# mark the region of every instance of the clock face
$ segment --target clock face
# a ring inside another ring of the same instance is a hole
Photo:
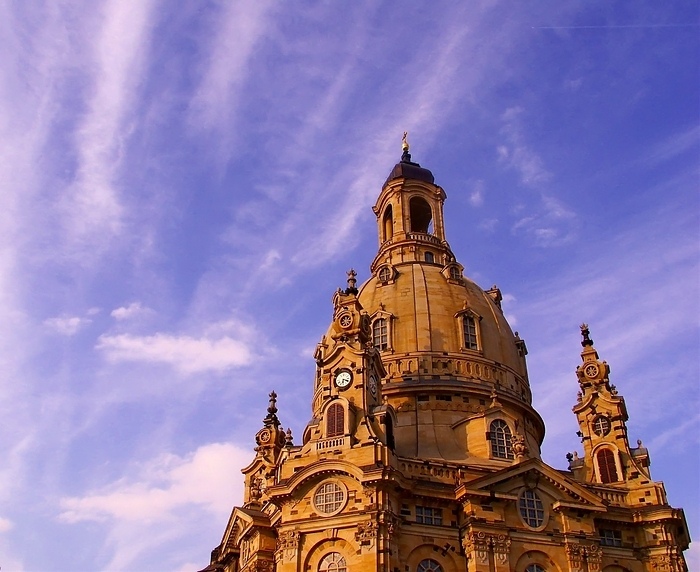
[[[368,387],[370,392],[372,396],[376,397],[377,393],[377,380],[375,376],[374,375],[370,375],[368,382]]]
[[[349,370],[343,369],[338,372],[335,376],[335,385],[340,389],[346,389],[351,385],[352,381],[352,375]]]
[[[349,314],[345,314],[340,317],[339,322],[341,326],[341,327],[346,328],[350,327],[352,323],[352,316]]]

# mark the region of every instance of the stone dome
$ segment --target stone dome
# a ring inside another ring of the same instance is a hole
[[[525,350],[523,341],[514,335],[500,307],[500,292],[495,288],[486,292],[468,278],[450,275],[450,267],[422,262],[413,262],[393,266],[391,279],[384,282],[375,274],[360,287],[358,297],[362,306],[375,320],[384,315],[390,330],[388,346],[381,354],[390,376],[400,375],[399,369],[390,367],[392,362],[411,356],[424,361],[415,365],[415,378],[442,376],[474,380],[483,379],[491,384],[499,381],[503,389],[530,400],[524,356]],[[475,349],[465,347],[463,316],[473,317],[478,342]],[[401,366],[405,372],[406,365]]]

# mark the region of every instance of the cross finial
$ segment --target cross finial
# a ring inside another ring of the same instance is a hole
[[[402,140],[402,153],[401,162],[411,162],[411,156],[409,152],[410,147],[407,138],[408,132],[404,130]]]

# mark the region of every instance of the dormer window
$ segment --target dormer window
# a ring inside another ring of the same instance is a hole
[[[467,307],[465,302],[465,309],[456,314],[460,331],[461,350],[477,351],[481,349],[481,338],[480,325],[481,317],[474,311]]]
[[[388,327],[386,318],[377,318],[373,324],[373,345],[380,351],[385,351],[388,347]]]
[[[465,315],[462,317],[463,327],[463,343],[465,349],[476,350],[478,349],[478,339],[477,335],[476,322],[473,316],[469,315]]]
[[[449,271],[449,277],[453,280],[459,280],[461,277],[461,273],[459,267],[455,266],[450,266]]]
[[[491,444],[491,451],[492,457],[496,458],[512,460],[514,458],[512,450],[512,434],[510,429],[506,422],[500,419],[496,419],[491,423],[488,438]]]

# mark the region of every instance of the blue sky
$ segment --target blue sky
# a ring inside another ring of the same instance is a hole
[[[547,423],[543,458],[558,469],[578,444],[574,414],[580,323],[585,320],[630,413],[629,434],[650,449],[653,478],[665,481],[671,504],[685,508],[693,536],[700,542],[699,288],[700,10],[697,2],[616,1],[312,2],[17,1],[0,3],[0,471],[0,565],[3,571],[192,570],[205,566],[242,491],[240,469],[248,463],[271,389],[278,391],[281,421],[299,437],[310,413],[313,347],[331,320],[331,297],[353,266],[363,282],[378,244],[372,205],[400,152],[401,133],[407,129],[414,159],[432,170],[449,197],[445,205],[447,238],[467,274],[484,288],[499,284],[510,322],[526,341],[535,404]],[[692,545],[689,568],[700,568],[700,552]]]

